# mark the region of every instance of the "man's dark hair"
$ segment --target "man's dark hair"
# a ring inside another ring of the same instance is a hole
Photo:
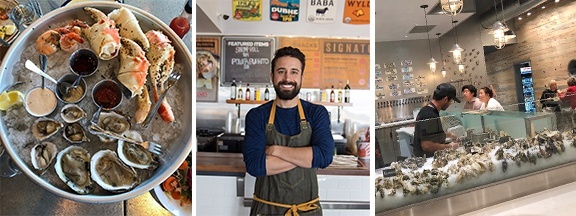
[[[491,98],[493,97],[493,91],[488,87],[482,87],[481,90],[483,90],[485,93],[486,94]]]
[[[302,64],[301,73],[303,76],[305,65],[305,55],[297,48],[293,48],[295,47],[287,46],[289,47],[285,47],[278,49],[275,53],[275,55],[272,61],[272,65],[271,72],[274,72],[274,67],[275,69],[277,59],[286,56],[297,58],[301,63]]]
[[[572,77],[570,77],[567,81],[568,86],[576,86],[576,78]]]
[[[475,98],[477,95],[477,89],[472,85],[466,85],[462,87],[462,92],[466,89],[468,89],[473,95]]]
[[[435,90],[433,93],[432,99],[436,101],[439,101],[446,97],[447,97],[447,96],[440,93],[439,90]]]

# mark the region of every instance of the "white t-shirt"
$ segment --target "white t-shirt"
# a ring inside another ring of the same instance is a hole
[[[504,111],[504,109],[501,105],[496,99],[492,98],[490,98],[487,104],[485,103],[483,103],[480,109],[481,110],[491,110],[500,111]]]

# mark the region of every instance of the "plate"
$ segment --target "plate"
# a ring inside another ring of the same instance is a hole
[[[4,118],[0,118],[0,136],[5,145],[5,153],[9,153],[17,166],[31,180],[45,189],[59,196],[76,201],[92,203],[109,203],[123,201],[137,196],[152,190],[154,186],[159,185],[174,172],[187,156],[186,152],[190,152],[192,148],[192,121],[192,97],[179,96],[179,101],[174,100],[175,96],[169,96],[178,90],[180,95],[192,95],[192,56],[181,39],[163,22],[148,12],[130,5],[122,5],[114,2],[104,1],[96,1],[94,2],[82,2],[53,10],[34,22],[30,27],[26,28],[10,47],[0,67],[0,86],[7,86],[15,82],[23,76],[29,76],[29,72],[23,69],[24,58],[28,58],[34,62],[38,61],[38,56],[24,57],[37,50],[30,51],[31,44],[35,44],[37,38],[54,24],[66,23],[73,19],[91,20],[90,16],[83,11],[83,7],[88,6],[96,8],[106,13],[122,6],[131,10],[139,21],[144,32],[151,29],[161,30],[171,41],[176,51],[175,62],[183,68],[182,77],[167,97],[172,99],[171,104],[177,118],[175,122],[182,129],[174,133],[163,133],[163,136],[170,136],[169,141],[162,142],[164,154],[160,159],[160,164],[155,171],[146,178],[136,187],[130,191],[118,194],[110,193],[98,193],[83,195],[76,194],[64,185],[62,181],[49,175],[53,175],[53,163],[44,174],[40,175],[32,170],[28,160],[24,159],[25,153],[20,151],[27,146],[18,146],[16,141],[9,138],[13,130]],[[150,132],[149,136],[157,132],[158,127],[164,127],[168,124],[153,124],[146,130],[138,129],[142,134]],[[98,146],[87,144],[81,145],[93,154],[97,151],[89,148],[103,148],[114,149],[114,147]],[[51,60],[49,55],[49,65],[60,65],[65,63]],[[27,85],[39,85],[40,80],[39,76]],[[92,104],[90,98],[85,98],[81,103]],[[20,85],[20,88],[27,88],[26,85]],[[158,123],[161,123],[161,119],[155,119]],[[47,86],[55,84],[47,82]],[[94,112],[89,112],[90,117]]]
[[[177,216],[180,215],[192,215],[192,206],[191,204],[183,205],[185,206],[180,206],[180,201],[178,200],[174,200],[173,198],[163,191],[161,185],[157,185],[159,186],[154,187],[154,192],[155,194],[162,206],[173,214]]]

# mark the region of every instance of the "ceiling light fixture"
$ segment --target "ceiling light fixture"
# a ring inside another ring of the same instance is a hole
[[[454,16],[458,14],[462,11],[463,7],[463,0],[442,0],[440,1],[442,9],[447,15]]]
[[[432,53],[431,45],[430,41],[428,25],[426,11],[426,7],[427,9],[428,5],[421,5],[420,8],[422,8],[424,12],[425,18],[425,22],[427,33],[428,42],[429,46],[430,56],[431,56],[430,61],[426,64],[428,64],[431,72],[434,73],[435,73],[436,69],[436,65],[438,62],[433,58]]]
[[[557,3],[561,0],[555,0],[555,3]]]
[[[502,14],[502,21],[497,20],[493,25],[490,33],[493,34],[495,48],[500,49],[504,48],[506,44],[507,44],[509,39],[515,38],[516,36],[513,31],[510,30],[505,23],[503,12],[504,11],[503,6],[503,1],[501,0]],[[496,17],[498,17],[497,6],[496,4],[496,0],[494,0],[494,6],[496,14]],[[523,18],[519,17],[519,21]]]
[[[442,66],[441,73],[444,78],[446,77],[446,74],[445,63],[443,59],[443,55],[441,41],[440,37],[441,33],[437,33],[438,40],[440,51],[441,56],[441,60]]]
[[[529,12],[528,11],[527,16],[530,16],[532,14]]]
[[[453,59],[455,64],[461,64],[462,62],[462,51],[465,51],[456,43],[458,43],[457,32],[455,25],[458,21],[454,21],[453,18],[453,16],[451,16],[454,33],[455,43],[450,51],[453,55]]]
[[[522,17],[518,17],[518,20],[522,20]]]
[[[545,9],[547,7],[543,6],[542,5],[541,9]]]

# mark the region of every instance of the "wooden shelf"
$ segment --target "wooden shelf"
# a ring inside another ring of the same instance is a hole
[[[263,104],[270,101],[265,101],[261,100],[257,101],[258,100],[232,100],[228,99],[227,98],[226,103],[231,104]],[[325,102],[311,102],[313,103],[326,106],[351,106],[354,104],[350,103],[343,103]]]

